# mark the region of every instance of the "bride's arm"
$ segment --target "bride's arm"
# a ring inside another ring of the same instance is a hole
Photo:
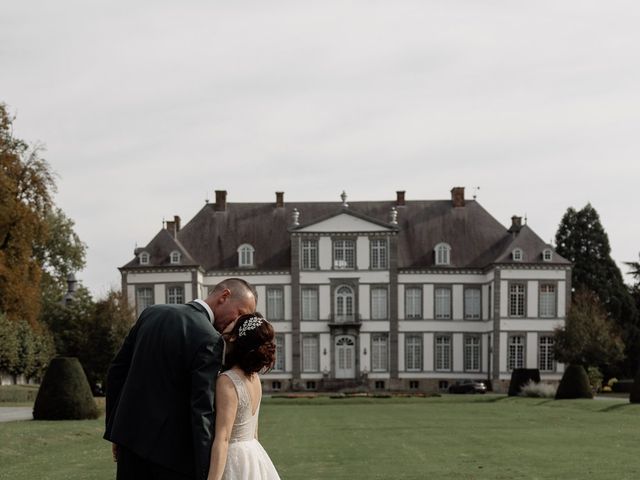
[[[230,436],[232,431],[238,405],[238,400],[233,383],[227,375],[221,375],[217,378],[215,399],[216,409],[216,416],[215,435],[212,447],[210,464],[208,476],[208,480],[220,480],[224,472],[226,462]]]

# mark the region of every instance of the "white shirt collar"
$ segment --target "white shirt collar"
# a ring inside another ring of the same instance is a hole
[[[207,303],[200,299],[195,299],[194,302],[198,303],[204,307],[209,317],[209,321],[213,323],[214,317],[213,311]]]

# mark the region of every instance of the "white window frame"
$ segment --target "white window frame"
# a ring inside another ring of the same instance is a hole
[[[150,255],[149,253],[145,251],[146,252],[141,252],[139,255],[139,261],[140,265],[148,265],[150,261]]]
[[[467,372],[481,372],[481,337],[478,335],[465,335],[464,340],[464,354],[463,352],[464,370]]]
[[[335,298],[335,318],[337,323],[345,323],[355,321],[355,295],[354,290],[351,286],[342,284],[336,287],[334,296]]]
[[[371,320],[387,320],[389,317],[389,301],[388,288],[385,286],[380,286],[376,285],[371,287],[370,291],[371,299]]]
[[[552,334],[543,334],[538,336],[538,367],[541,372],[556,372],[556,363],[553,355],[554,339]]]
[[[423,367],[423,340],[422,335],[416,334],[407,334],[405,337],[405,370],[408,372],[415,372],[422,371]]]
[[[553,259],[553,250],[551,249],[544,249],[542,255],[543,261],[547,262],[551,262]]]
[[[540,318],[553,318],[557,316],[557,283],[541,282],[539,286],[539,308],[538,312]],[[544,291],[550,287],[551,291]]]
[[[388,339],[388,333],[373,333],[371,336],[371,372],[384,372],[388,371],[389,360]]]
[[[508,316],[514,318],[523,318],[526,314],[526,287],[525,283],[515,282],[509,284],[508,301]],[[516,287],[520,291],[514,291]]]
[[[525,343],[526,341],[525,335],[517,334],[508,336],[507,357],[507,370],[510,372],[518,368],[525,368],[526,351],[526,347]]]
[[[480,320],[482,316],[482,291],[481,287],[472,286],[464,287],[464,320]],[[477,298],[471,299],[467,298],[470,292],[477,292]],[[471,308],[476,302],[477,299],[477,311],[470,311]]]
[[[138,316],[141,314],[144,309],[154,304],[155,301],[154,296],[154,290],[153,286],[140,286],[136,288],[135,292],[136,296],[136,309]],[[149,290],[150,294],[147,299],[150,300],[142,305],[141,300],[140,292]]]
[[[302,336],[302,372],[307,373],[311,372],[311,373],[319,371],[319,336],[316,334],[306,334]]]
[[[302,321],[314,321],[319,319],[319,295],[317,287],[303,286],[301,289],[301,299],[300,312]]]
[[[178,251],[172,251],[170,255],[170,264],[179,264],[181,260],[181,253]]]
[[[239,246],[237,250],[238,256],[238,267],[253,267],[255,263],[255,250],[253,246],[247,243],[246,243]]]
[[[436,334],[434,340],[435,346],[434,351],[435,359],[434,363],[435,371],[442,372],[447,372],[452,371],[452,337],[448,334]]]
[[[285,337],[283,333],[276,333],[274,337],[274,341],[276,349],[275,354],[275,362],[272,371],[275,372],[284,372],[286,367],[285,346]]]
[[[386,238],[382,239],[378,238],[370,239],[370,261],[371,269],[377,269],[379,270],[388,268],[388,262],[389,258],[388,253],[388,242]]]
[[[334,270],[350,270],[355,269],[356,261],[356,242],[352,239],[333,239],[333,252],[332,265]]]
[[[437,320],[452,320],[452,288],[448,286],[436,286],[434,289],[434,318]],[[447,297],[447,301],[445,305],[442,299]],[[446,306],[446,311],[441,310],[440,307]],[[442,293],[446,291],[447,295],[443,296]]]
[[[522,262],[524,259],[524,255],[523,250],[519,248],[515,248],[512,252],[512,260],[518,262]]]
[[[423,319],[423,287],[416,285],[409,285],[405,287],[405,319]],[[417,292],[417,296],[415,295],[410,295],[410,291],[413,292]],[[416,312],[415,307],[418,307]]]
[[[434,249],[435,261],[435,265],[450,265],[451,261],[451,248],[449,244],[443,242],[436,245]]]
[[[284,320],[284,289],[281,287],[266,287],[266,311],[268,320],[273,321]]]
[[[166,288],[166,292],[167,304],[184,304],[184,286],[180,285],[168,285]]]
[[[315,239],[301,239],[301,270],[316,270],[319,268],[318,245],[318,241]]]

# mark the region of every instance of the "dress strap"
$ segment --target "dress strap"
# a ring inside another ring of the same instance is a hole
[[[244,381],[235,371],[231,370],[227,370],[222,373],[227,376],[232,380],[238,396],[239,404],[243,406],[250,405],[250,398]]]

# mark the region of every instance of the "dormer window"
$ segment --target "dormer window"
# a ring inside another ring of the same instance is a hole
[[[513,261],[517,261],[519,262],[523,261],[523,253],[522,249],[518,248],[517,248],[512,251],[512,257]]]
[[[447,243],[441,243],[436,246],[434,250],[435,254],[435,265],[450,265],[450,256],[451,248]]]
[[[254,255],[255,249],[249,244],[242,244],[238,249],[238,267],[254,267]]]
[[[145,252],[141,252],[139,256],[139,261],[140,265],[147,265],[149,264],[149,260],[150,258],[149,253]]]
[[[543,261],[548,261],[546,262],[552,261],[553,257],[553,253],[551,249],[544,249],[542,255]]]
[[[179,264],[181,259],[181,255],[179,251],[172,251],[170,257],[170,263],[173,264]]]

